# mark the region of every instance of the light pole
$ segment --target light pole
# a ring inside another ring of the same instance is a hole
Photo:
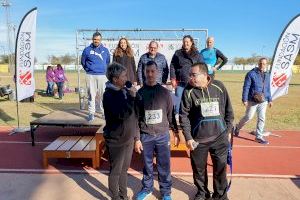
[[[10,0],[2,0],[1,6],[4,7],[6,15],[7,34],[7,45],[8,53],[7,52],[8,57],[9,71],[10,73],[13,68],[12,64],[13,66],[12,60],[13,62],[12,51],[12,46],[10,32],[11,28],[10,17],[10,13],[9,11],[11,4],[9,1]]]

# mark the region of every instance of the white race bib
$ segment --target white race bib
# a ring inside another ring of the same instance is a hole
[[[158,109],[160,110],[145,110],[145,120],[146,124],[157,124],[162,122],[162,109]]]
[[[207,117],[215,116],[219,116],[220,115],[219,108],[219,102],[204,102],[206,103],[201,103],[201,110],[202,116]]]

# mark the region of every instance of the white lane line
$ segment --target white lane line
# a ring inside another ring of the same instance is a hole
[[[28,173],[40,173],[47,174],[56,173],[54,174],[61,173],[75,173],[94,174],[109,174],[109,170],[97,170],[93,169],[79,170],[72,170],[46,169],[0,169],[0,173]],[[281,179],[290,178],[299,178],[299,176],[295,175],[285,175],[265,174],[232,174],[232,177],[239,177],[260,178],[283,178]],[[171,174],[174,176],[191,176],[194,175],[190,172],[172,172]],[[142,175],[142,171],[129,170],[127,174],[134,175]],[[208,173],[208,176],[212,177],[213,175],[212,173]],[[157,175],[157,172],[154,172],[155,175]],[[228,177],[230,177],[230,174],[228,174]]]
[[[300,149],[300,146],[278,146],[262,145],[233,145],[233,148],[271,148],[286,149]]]

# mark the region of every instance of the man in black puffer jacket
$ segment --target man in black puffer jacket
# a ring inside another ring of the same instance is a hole
[[[202,200],[210,198],[210,193],[208,189],[207,166],[208,151],[210,153],[213,164],[213,172],[214,192],[212,198],[214,199],[227,200],[227,181],[226,176],[227,158],[227,154],[229,146],[229,137],[234,117],[230,99],[227,91],[222,82],[215,80],[211,81],[211,79],[208,75],[208,70],[206,64],[198,63],[192,66],[189,74],[190,78],[189,84],[184,88],[180,110],[180,123],[182,127],[185,138],[187,142],[187,146],[191,151],[191,162],[193,173],[194,182],[198,190],[194,200]]]

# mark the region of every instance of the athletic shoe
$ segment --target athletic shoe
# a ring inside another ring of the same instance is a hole
[[[88,122],[91,122],[95,119],[94,114],[89,114],[88,117]]]
[[[266,145],[270,143],[265,139],[263,138],[255,138],[255,141],[261,144],[262,144]]]
[[[237,124],[234,129],[234,134],[235,136],[239,136],[239,129],[237,128]]]
[[[148,192],[143,190],[141,191],[137,194],[137,196],[136,200],[146,200],[148,196],[149,197],[152,193],[153,192]]]
[[[171,196],[169,195],[164,195],[162,199],[163,200],[172,200]]]
[[[271,135],[271,132],[264,132],[263,131],[262,136],[267,137]],[[248,133],[255,136],[256,136],[256,131],[252,131],[250,132]]]

